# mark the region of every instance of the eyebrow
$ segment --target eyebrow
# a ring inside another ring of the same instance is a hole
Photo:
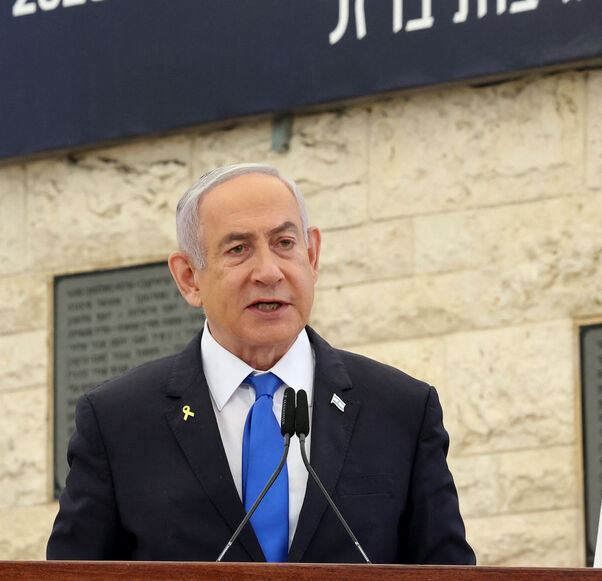
[[[284,232],[289,230],[294,232],[295,234],[298,233],[298,229],[295,223],[291,221],[285,221],[285,222],[273,229],[269,232],[270,236]]]
[[[248,232],[238,232],[234,231],[227,234],[220,239],[219,246],[221,247],[225,246],[233,242],[250,240],[255,238],[255,234]],[[296,224],[291,221],[285,221],[268,232],[268,236],[272,236],[287,231],[293,231],[296,235],[299,230]]]

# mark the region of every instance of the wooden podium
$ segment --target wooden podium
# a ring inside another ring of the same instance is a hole
[[[374,565],[321,564],[218,563],[144,562],[50,561],[22,562],[6,561],[0,563],[0,581],[34,580],[55,581],[93,580],[147,581],[158,580],[181,581],[187,580],[238,581],[377,581],[519,581],[602,580],[602,569],[525,568],[503,567]]]

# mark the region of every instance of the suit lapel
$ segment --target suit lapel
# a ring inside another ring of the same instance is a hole
[[[341,472],[361,402],[352,398],[351,381],[339,355],[308,326],[307,331],[314,350],[316,359],[312,416],[312,439],[310,461],[328,493],[332,496]],[[309,476],[308,484],[297,527],[289,553],[288,562],[297,562],[301,560],[328,505],[327,501]],[[343,413],[331,402],[333,394],[337,394],[346,404]]]
[[[200,354],[200,334],[176,358],[167,389],[167,402],[166,419],[190,466],[200,483],[205,493],[234,532],[244,517],[245,511],[236,489],[221,439],[202,366]],[[253,561],[265,561],[263,553],[251,526],[247,524],[238,538]],[[184,420],[186,406],[195,416],[190,415]],[[228,539],[224,539],[225,546]]]

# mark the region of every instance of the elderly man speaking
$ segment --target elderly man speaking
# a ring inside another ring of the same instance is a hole
[[[180,250],[169,257],[169,267],[186,302],[205,311],[205,327],[182,352],[144,364],[87,392],[77,403],[76,430],[69,444],[70,470],[46,553],[49,559],[170,560],[214,561],[277,466],[284,446],[278,422],[285,387],[307,392],[311,425],[310,462],[371,560],[378,563],[473,564],[476,557],[467,543],[453,480],[446,463],[448,442],[436,389],[395,369],[352,353],[335,349],[308,326],[317,278],[321,237],[317,228],[309,227],[303,198],[297,186],[268,165],[240,164],[217,169],[200,178],[181,199],[177,211],[177,234]],[[363,559],[317,486],[308,477],[297,446],[293,444],[287,465],[225,557],[230,561],[357,562]]]

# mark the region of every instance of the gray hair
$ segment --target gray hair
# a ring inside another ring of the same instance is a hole
[[[302,193],[294,181],[281,176],[277,169],[269,165],[254,163],[243,163],[219,167],[203,175],[190,187],[178,203],[176,213],[176,232],[179,249],[189,255],[197,268],[202,269],[205,265],[205,251],[202,239],[202,231],[199,212],[200,204],[203,196],[216,187],[225,182],[245,174],[256,173],[271,175],[281,180],[295,196],[299,209],[305,242],[308,244],[308,217]]]

